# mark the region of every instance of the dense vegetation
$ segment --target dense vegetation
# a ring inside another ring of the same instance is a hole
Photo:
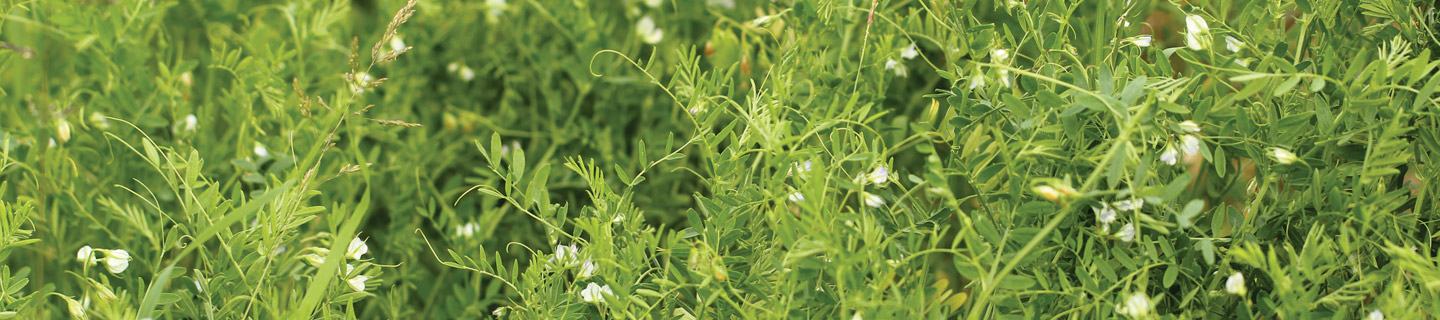
[[[1440,210],[1436,209],[1440,148],[1437,12],[1433,2],[1406,0],[1193,1],[725,0],[258,0],[2,0],[0,18],[0,319],[273,318],[622,318],[705,319],[1140,318],[1440,318]]]

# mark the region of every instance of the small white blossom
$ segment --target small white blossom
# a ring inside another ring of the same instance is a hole
[[[577,245],[572,244],[570,245],[557,245],[553,256],[549,260],[550,263],[565,266],[570,266],[577,262],[579,258],[579,249]]]
[[[77,260],[81,261],[85,265],[93,265],[97,262],[94,256],[94,251],[92,247],[86,244],[77,251]]]
[[[804,197],[803,193],[798,192],[794,192],[790,194],[787,197],[790,202],[797,203],[801,202],[805,200],[805,195]]]
[[[485,0],[485,6],[487,17],[489,22],[493,23],[504,13],[508,6],[505,0]]]
[[[900,55],[903,59],[907,59],[907,60],[916,58],[918,55],[918,49],[916,44],[912,43],[906,47],[901,51]]]
[[[593,282],[588,284],[586,288],[582,290],[579,294],[583,302],[597,304],[604,303],[605,297],[614,293],[608,285],[599,285]]]
[[[867,174],[867,180],[871,183],[879,185],[882,185],[888,182],[890,174],[887,167],[882,165],[874,168],[871,172]]]
[[[651,8],[656,8],[660,7],[663,3],[663,0],[645,0],[645,5]]]
[[[361,292],[365,291],[366,287],[366,283],[369,279],[369,276],[363,275],[357,275],[346,280],[347,284],[356,292]]]
[[[1160,161],[1168,165],[1175,165],[1177,162],[1178,152],[1172,147],[1166,147],[1162,152],[1159,157]]]
[[[180,74],[179,77],[180,82],[187,87],[192,86],[193,84],[193,74],[189,71],[185,71]]]
[[[882,207],[887,203],[884,199],[877,195],[869,193],[864,193],[863,196],[865,205],[874,208],[878,208]]]
[[[1139,318],[1150,314],[1152,306],[1149,297],[1145,294],[1141,292],[1137,292],[1131,294],[1121,306],[1117,306],[1116,312],[1133,318]]]
[[[72,318],[79,319],[89,319],[86,313],[86,309],[89,301],[87,296],[81,299],[85,301],[83,302],[74,300],[74,299],[67,296],[61,295],[61,297],[66,303],[67,312],[71,315]]]
[[[999,63],[1004,62],[1008,60],[1010,56],[1006,49],[994,49],[991,55],[993,62]]]
[[[1092,210],[1096,213],[1097,221],[1104,225],[1108,225],[1116,221],[1118,215],[1115,209],[1108,204],[1102,203],[1101,207],[1092,207]]]
[[[474,233],[480,229],[479,225],[474,222],[468,222],[462,225],[456,226],[456,235],[465,238],[469,238],[473,237]]]
[[[188,114],[184,119],[184,130],[192,132],[196,130],[198,125],[198,120],[197,116],[193,114]]]
[[[476,74],[474,70],[467,66],[459,66],[458,74],[462,80],[467,82],[471,81],[475,78]]]
[[[400,54],[405,52],[409,50],[409,48],[401,38],[398,35],[391,38],[389,44],[391,51],[395,54]]]
[[[977,74],[972,75],[969,82],[968,89],[973,90],[979,88],[983,88],[985,85],[984,77],[979,73],[975,73]]]
[[[1201,147],[1199,138],[1193,135],[1185,135],[1181,137],[1181,150],[1186,156],[1194,155],[1199,153]]]
[[[1208,24],[1203,17],[1196,15],[1186,15],[1186,31],[1185,40],[1188,48],[1192,50],[1203,50],[1209,47],[1211,41]]]
[[[1277,147],[1272,149],[1272,156],[1276,162],[1285,165],[1293,164],[1298,160],[1298,156],[1289,150]]]
[[[102,113],[98,112],[92,112],[89,118],[91,125],[99,129],[105,130],[110,128],[111,126],[109,119]]]
[[[366,72],[358,72],[360,73],[353,74],[350,85],[352,92],[358,95],[363,93],[367,90],[374,79],[373,76]]]
[[[1122,212],[1142,209],[1144,204],[1144,200],[1136,198],[1138,199],[1121,200],[1112,203],[1115,209]]]
[[[653,45],[657,44],[663,40],[663,31],[657,27],[653,19],[649,16],[644,16],[636,23],[636,34],[640,36],[645,43]]]
[[[1227,50],[1234,52],[1239,52],[1243,48],[1244,44],[1243,42],[1231,36],[1226,35],[1224,39],[1225,41]]]
[[[1138,47],[1150,47],[1153,41],[1153,37],[1150,35],[1141,35],[1132,39],[1131,42]]]
[[[794,164],[794,171],[801,173],[805,173],[809,172],[812,168],[812,161],[808,160],[798,163]]]
[[[1122,226],[1118,232],[1114,234],[1118,239],[1124,242],[1133,242],[1136,236],[1136,229],[1133,223],[1127,223]]]
[[[357,237],[352,239],[348,246],[347,251],[347,256],[355,260],[360,260],[364,254],[368,253],[368,246],[365,242]]]
[[[128,252],[125,250],[116,249],[118,250],[104,250],[105,256],[102,260],[106,269],[113,274],[117,274],[121,273],[127,269],[131,258]]]
[[[68,142],[71,137],[71,127],[67,120],[61,119],[56,120],[56,125],[57,137],[61,143]]]
[[[581,279],[587,279],[593,277],[598,268],[598,267],[592,260],[586,259],[581,265],[577,274],[577,277]]]
[[[1197,133],[1201,131],[1199,124],[1195,122],[1190,120],[1186,120],[1178,124],[1183,132],[1192,133]]]
[[[711,6],[715,6],[727,9],[734,9],[736,5],[734,0],[707,0],[707,4]]]
[[[888,59],[885,63],[885,69],[888,70],[893,71],[896,77],[908,77],[908,70],[906,66],[898,61],[892,59]]]
[[[1227,278],[1224,285],[1225,291],[1228,293],[1242,296],[1246,294],[1246,288],[1243,274],[1237,271]]]
[[[256,157],[262,158],[266,158],[270,156],[267,148],[261,143],[257,141],[252,149],[252,151]]]
[[[1380,311],[1380,310],[1377,309],[1373,310],[1367,314],[1367,320],[1384,320],[1385,318],[1384,314]]]

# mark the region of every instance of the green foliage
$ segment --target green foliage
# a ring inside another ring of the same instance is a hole
[[[852,319],[1033,318],[1432,318],[1440,316],[1440,254],[1435,227],[1440,147],[1437,9],[1433,2],[1396,0],[1219,1],[694,0],[348,0],[64,1],[4,0],[0,10],[0,319],[17,318],[525,318],[848,318]]]

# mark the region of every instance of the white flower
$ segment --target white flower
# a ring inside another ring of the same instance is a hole
[[[394,54],[400,54],[408,51],[409,47],[406,45],[401,37],[397,35],[391,38],[389,45]]]
[[[347,256],[355,260],[360,260],[364,254],[368,253],[368,246],[365,242],[357,237],[352,239],[348,246],[347,251]]]
[[[253,154],[260,158],[265,158],[269,157],[269,153],[267,148],[264,145],[257,141],[252,149]]]
[[[916,44],[912,43],[901,51],[900,55],[903,59],[907,59],[907,60],[916,58],[918,55],[918,49]]]
[[[605,296],[609,295],[613,295],[613,292],[608,285],[598,285],[592,282],[588,284],[586,288],[581,291],[579,295],[584,302],[589,303],[603,303],[605,300]]]
[[[663,0],[645,0],[645,5],[652,8],[656,8],[660,7],[663,3]]]
[[[63,119],[58,119],[56,124],[57,126],[57,137],[61,143],[68,142],[71,137],[71,127],[67,120]]]
[[[977,73],[971,76],[968,88],[971,90],[975,90],[975,89],[984,87],[985,83],[983,75],[977,72]]]
[[[886,203],[884,199],[877,195],[869,193],[863,193],[863,200],[866,205],[873,208],[879,208],[883,207]]]
[[[461,79],[467,82],[472,81],[476,75],[474,70],[467,66],[460,66],[458,72]]]
[[[893,59],[888,59],[885,63],[885,69],[893,71],[896,77],[908,77],[908,70],[905,65]]]
[[[1209,46],[1211,41],[1208,24],[1203,17],[1196,15],[1186,15],[1186,41],[1187,47],[1193,50],[1204,50]]]
[[[805,196],[801,193],[799,192],[796,192],[789,194],[787,198],[790,202],[797,203],[801,202],[805,200]]]
[[[1118,232],[1114,234],[1119,240],[1126,242],[1133,242],[1136,236],[1136,231],[1135,227],[1133,223],[1127,223],[1122,226]]]
[[[1115,209],[1108,204],[1102,203],[1101,207],[1092,207],[1092,210],[1096,213],[1097,221],[1104,225],[1107,225],[1116,221],[1118,215]]]
[[[794,171],[802,173],[808,173],[812,168],[812,163],[809,159],[805,161],[801,162],[794,165]]]
[[[353,93],[357,94],[361,94],[365,92],[368,88],[370,84],[374,79],[371,75],[366,72],[360,72],[352,75],[350,86]]]
[[[1168,165],[1175,165],[1177,162],[1178,152],[1172,147],[1167,146],[1165,150],[1161,153],[1159,157],[1160,161]]]
[[[1006,49],[994,49],[991,56],[993,61],[997,63],[1003,62],[1008,60],[1010,56]]]
[[[361,292],[365,291],[366,287],[366,283],[369,279],[369,277],[365,275],[357,275],[346,280],[347,284],[356,292]]]
[[[653,19],[649,16],[644,16],[636,23],[636,34],[640,36],[645,43],[653,45],[658,44],[663,38],[663,30],[657,28]]]
[[[1276,162],[1281,164],[1286,165],[1292,164],[1298,160],[1297,155],[1290,151],[1286,149],[1280,148],[1272,148],[1272,156]]]
[[[118,249],[116,250],[110,250],[104,251],[105,256],[102,260],[106,269],[113,274],[117,274],[121,273],[127,269],[131,258],[127,251]]]
[[[465,238],[469,238],[473,237],[474,233],[480,228],[479,225],[474,222],[468,222],[462,225],[456,226],[456,235]]]
[[[185,126],[184,127],[185,131],[192,131],[192,132],[196,130],[198,124],[198,120],[197,116],[193,114],[189,114],[184,118],[184,122]]]
[[[1123,200],[1117,201],[1112,203],[1115,209],[1122,212],[1142,209],[1144,204],[1144,200],[1140,199],[1131,199],[1127,200]]]
[[[1000,69],[998,72],[998,78],[1002,86],[1007,88],[1011,86],[1011,81],[1009,75],[1009,69]]]
[[[707,0],[707,4],[711,6],[716,6],[721,7],[727,9],[731,9],[735,8],[735,0]]]
[[[86,245],[77,250],[77,260],[81,261],[85,265],[92,265],[96,263],[96,260],[94,256],[94,252],[92,246]]]
[[[1141,35],[1131,39],[1132,43],[1139,47],[1150,47],[1153,41],[1153,37],[1150,35]]]
[[[1188,135],[1188,134],[1181,137],[1181,150],[1186,156],[1194,155],[1199,153],[1201,147],[1199,138],[1193,135]]]
[[[1243,274],[1237,271],[1227,278],[1224,285],[1225,291],[1228,293],[1242,296],[1246,294],[1246,289]]]
[[[1195,122],[1190,120],[1186,120],[1178,124],[1182,131],[1189,133],[1197,133],[1201,131],[1200,126]]]
[[[1226,44],[1227,49],[1232,52],[1239,52],[1241,48],[1243,48],[1244,44],[1243,42],[1231,36],[1226,35],[1224,39]]]
[[[91,125],[97,128],[102,130],[110,128],[111,124],[107,117],[103,113],[97,112],[92,112],[89,118]]]
[[[868,172],[866,179],[870,182],[879,185],[885,184],[888,180],[890,174],[887,167],[883,166],[876,166],[869,174]]]
[[[505,0],[486,0],[485,3],[486,13],[488,18],[492,23],[504,13],[508,6]]]
[[[1367,314],[1367,320],[1384,320],[1385,318],[1384,314],[1380,311],[1380,310],[1377,309],[1373,310]]]
[[[550,263],[565,266],[573,265],[579,258],[579,250],[577,245],[572,244],[570,245],[557,245],[553,256],[549,260]]]
[[[87,319],[86,309],[88,304],[88,297],[82,298],[86,301],[83,303],[67,296],[61,295],[62,298],[66,303],[68,313],[75,319]]]
[[[1117,306],[1116,312],[1133,318],[1138,318],[1148,315],[1151,311],[1151,302],[1146,294],[1139,292],[1131,294],[1121,306]]]
[[[446,71],[451,73],[455,73],[459,71],[460,63],[458,62],[452,62],[446,65]]]
[[[587,279],[593,277],[598,268],[598,267],[592,260],[586,259],[581,265],[577,274],[577,277],[581,279]]]

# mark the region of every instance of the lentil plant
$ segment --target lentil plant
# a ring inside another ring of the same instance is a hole
[[[646,319],[1241,318],[1429,319],[1440,317],[1440,191],[1429,187],[1440,175],[1439,77],[1440,13],[1433,2],[1408,0],[1191,1],[727,0],[196,0],[0,0],[0,319],[302,319],[639,318]]]

